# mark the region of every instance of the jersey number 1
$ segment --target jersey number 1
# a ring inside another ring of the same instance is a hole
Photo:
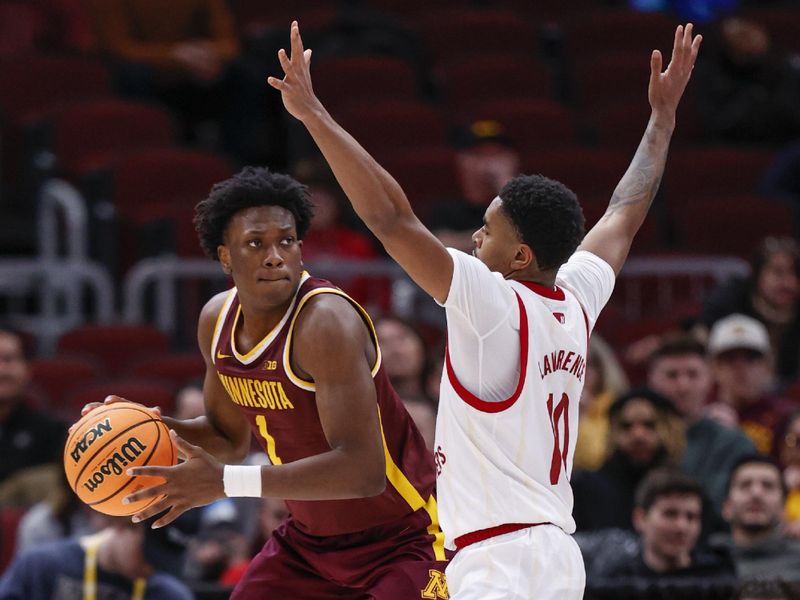
[[[548,395],[547,406],[554,438],[554,444],[550,472],[550,479],[551,485],[556,485],[560,477],[562,465],[566,471],[569,442],[569,398],[566,393],[562,393],[560,402],[554,406],[554,398],[552,393]],[[559,422],[563,420],[563,444],[561,439]]]

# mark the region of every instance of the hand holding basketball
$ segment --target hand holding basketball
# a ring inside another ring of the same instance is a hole
[[[156,501],[152,498],[133,505],[123,504],[123,498],[132,491],[158,483],[163,480],[155,478],[138,480],[126,473],[131,466],[149,465],[174,465],[177,461],[177,450],[170,438],[168,428],[157,413],[138,404],[116,400],[89,411],[72,427],[64,449],[64,467],[69,484],[81,500],[99,512],[117,516],[132,515]]]
[[[207,452],[198,446],[192,445],[181,438],[171,429],[169,435],[174,445],[186,461],[174,466],[145,466],[130,468],[129,473],[136,478],[149,479],[157,479],[164,482],[135,492],[124,498],[123,503],[132,506],[144,505],[144,509],[136,513],[133,517],[134,522],[139,522],[169,509],[168,513],[164,515],[153,524],[154,529],[169,523],[191,508],[206,505],[224,496],[223,477],[223,465]]]

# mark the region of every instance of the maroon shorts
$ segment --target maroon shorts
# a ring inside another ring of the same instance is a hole
[[[436,558],[433,542],[438,544],[440,558],[442,538],[440,533],[438,540],[426,530],[431,521],[423,509],[389,524],[350,534],[321,537],[309,535],[299,530],[291,518],[278,527],[251,564],[231,595],[231,600],[260,600],[266,598],[296,598],[306,600],[418,600],[427,598],[437,600],[448,598],[444,572],[447,562]]]

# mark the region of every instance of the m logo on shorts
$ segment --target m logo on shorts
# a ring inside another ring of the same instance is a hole
[[[438,599],[443,600],[448,600],[449,598],[445,574],[438,570],[430,569],[429,572],[430,579],[426,587],[421,592],[421,598],[430,600],[434,600]]]

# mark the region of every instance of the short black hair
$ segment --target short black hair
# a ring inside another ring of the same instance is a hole
[[[665,396],[648,387],[639,387],[631,389],[617,397],[608,409],[608,413],[609,419],[614,419],[631,400],[643,399],[649,401],[657,410],[675,415],[680,415],[673,402]]]
[[[198,203],[195,209],[194,225],[199,237],[200,244],[206,254],[217,261],[217,248],[224,243],[224,235],[231,218],[238,212],[246,208],[265,206],[280,206],[290,211],[294,217],[296,226],[298,239],[303,239],[308,230],[313,214],[313,206],[310,201],[308,188],[289,175],[273,172],[264,167],[245,167],[236,175],[213,186],[207,198]]]
[[[501,190],[499,196],[503,202],[502,207],[513,223],[523,242],[531,247],[535,255],[540,270],[545,271],[557,268],[566,262],[575,251],[584,236],[585,219],[576,194],[559,182],[540,175],[520,175],[509,181]]]
[[[702,504],[704,498],[702,488],[696,480],[673,468],[659,468],[651,471],[647,474],[637,488],[635,495],[635,506],[648,511],[661,497],[672,495],[692,495],[698,497]]]
[[[652,367],[660,358],[691,355],[695,355],[700,357],[705,360],[707,356],[706,346],[703,343],[688,333],[679,332],[670,334],[663,338],[657,349],[649,356],[649,366]]]
[[[763,464],[773,467],[776,471],[784,497],[788,494],[781,471],[781,468],[775,460],[768,456],[756,453],[748,453],[738,458],[731,467],[728,478],[726,489],[728,494],[730,493],[735,476],[742,467],[753,464]]]

